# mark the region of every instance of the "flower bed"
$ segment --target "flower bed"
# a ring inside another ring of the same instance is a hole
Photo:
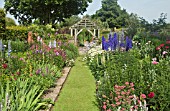
[[[170,99],[170,92],[169,94],[170,88],[169,89],[170,83],[169,84],[170,79],[170,73],[169,75],[170,68],[170,64],[169,49],[165,47],[161,45],[161,47],[158,52],[150,41],[144,44],[136,43],[134,44],[132,49],[127,52],[120,52],[116,50],[114,51],[103,51],[97,48],[95,52],[90,50],[88,56],[87,55],[88,64],[96,80],[96,88],[97,86],[96,94],[99,105],[102,111],[113,111],[117,110],[124,111],[128,110],[134,111],[132,110],[147,111],[170,110],[170,105],[169,107]],[[157,59],[153,59],[154,56]]]
[[[12,45],[11,47],[8,42],[8,44],[6,44],[7,48],[2,48],[4,49],[0,51],[1,58],[0,56],[0,82],[1,86],[0,93],[0,106],[1,104],[0,110],[4,110],[17,111],[21,110],[30,111],[41,109],[44,109],[49,104],[50,100],[45,100],[41,99],[41,97],[45,91],[49,88],[54,86],[56,81],[61,75],[61,71],[64,66],[66,66],[70,65],[70,66],[74,65],[74,61],[73,61],[78,55],[78,49],[73,44],[63,43],[58,46],[55,48],[48,48],[50,47],[43,48],[42,44],[36,44],[38,43],[33,44],[30,48],[28,46],[27,50],[23,49],[21,50],[17,50],[21,48],[19,47],[15,47],[15,51],[14,52]],[[68,64],[68,61],[72,61],[70,62]],[[13,41],[10,42],[13,44]],[[4,40],[3,43],[5,43]]]

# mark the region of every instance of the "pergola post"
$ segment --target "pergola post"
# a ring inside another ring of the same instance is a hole
[[[96,29],[94,29],[94,35],[96,38]]]
[[[77,44],[77,29],[75,29],[75,39],[74,42],[76,46]]]
[[[71,27],[71,36],[73,36],[73,29]]]
[[[98,29],[98,39],[100,36],[100,29]]]

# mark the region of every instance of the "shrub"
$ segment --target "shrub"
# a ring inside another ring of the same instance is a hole
[[[5,22],[5,17],[6,15],[3,9],[0,9],[0,38],[6,39],[5,38],[5,31],[6,27]]]
[[[21,26],[14,26],[10,27],[7,27],[6,32],[6,40],[10,40],[15,41],[15,40],[26,41],[28,37],[28,31],[27,27]]]

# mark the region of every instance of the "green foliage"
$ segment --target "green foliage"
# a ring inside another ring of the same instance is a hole
[[[78,49],[74,44],[70,43],[68,44],[62,45],[61,48],[66,51],[66,55],[68,60],[75,59],[77,56],[78,58],[79,53],[78,55]]]
[[[127,22],[128,27],[126,31],[125,30],[126,34],[126,35],[130,36],[132,39],[135,34],[136,34],[140,24],[139,21],[139,19],[137,15],[132,13],[129,18],[129,19],[126,20]]]
[[[93,1],[91,0],[79,0],[81,1],[73,0],[45,0],[47,1],[38,0],[34,1],[30,0],[23,1],[17,0],[5,0],[5,6],[4,6],[6,10],[7,11],[12,15],[19,20],[19,23],[24,24],[29,24],[33,22],[33,20],[39,20],[40,24],[43,25],[41,24],[45,25],[50,23],[54,24],[60,22],[64,20],[64,18],[68,18],[73,15],[77,15],[86,11],[87,6],[88,8],[88,3],[90,3]]]
[[[60,41],[66,42],[70,39],[72,39],[72,36],[69,34],[59,34],[55,35],[56,36],[52,39],[58,40],[62,40]]]
[[[22,110],[29,111],[36,111],[42,106],[47,106],[47,102],[42,102],[40,98],[43,92],[43,90],[41,90],[41,86],[37,85],[36,86],[33,82],[33,79],[25,79],[27,80],[20,79],[15,80],[17,81],[13,81],[7,80],[7,82],[5,86],[2,86],[1,84],[0,95],[0,100],[2,111],[24,111]]]
[[[28,50],[29,48],[29,44],[28,43],[24,41],[20,41],[19,39],[16,39],[16,41],[11,41],[11,45],[12,53],[24,52]],[[3,43],[3,44],[7,46],[6,51],[8,48],[8,41],[4,40]]]
[[[16,25],[15,21],[11,18],[9,17],[6,17],[5,19],[7,28],[9,26],[16,26]]]
[[[28,28],[23,26],[10,26],[12,27],[7,27],[6,32],[6,36],[5,40],[9,40],[16,41],[14,40],[26,41],[28,37]]]
[[[103,22],[106,22],[109,26],[109,28],[112,28],[117,27],[118,28],[126,26],[126,19],[128,19],[128,14],[125,9],[121,10],[121,7],[118,5],[117,0],[103,0],[102,3],[102,8],[96,12],[95,16],[94,14],[92,18],[101,18],[99,19]]]
[[[0,38],[3,38],[4,40],[5,36],[5,32],[6,28],[5,17],[6,15],[3,9],[0,9]]]

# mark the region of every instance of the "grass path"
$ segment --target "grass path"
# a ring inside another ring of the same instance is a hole
[[[99,111],[98,107],[95,104],[97,103],[95,97],[95,81],[88,67],[88,66],[85,65],[85,62],[80,61],[83,59],[80,57],[78,57],[75,63],[75,66],[71,69],[70,73],[58,98],[52,111]]]

